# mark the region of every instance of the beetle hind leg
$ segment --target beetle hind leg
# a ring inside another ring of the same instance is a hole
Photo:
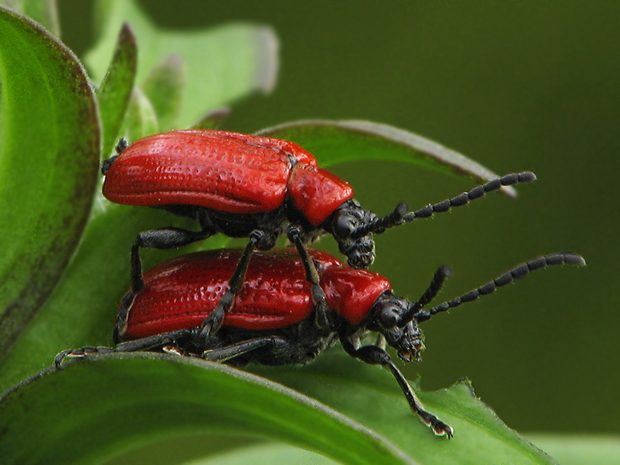
[[[288,342],[281,338],[273,336],[269,337],[261,337],[247,340],[221,347],[205,350],[202,355],[203,358],[209,361],[218,362],[225,362],[239,356],[261,348],[272,346],[284,346],[289,344]]]
[[[81,358],[96,354],[115,352],[114,348],[102,346],[96,347],[87,347],[89,346],[78,349],[68,349],[61,352],[55,357],[54,362],[56,368],[60,370],[62,366],[63,361],[67,358]]]

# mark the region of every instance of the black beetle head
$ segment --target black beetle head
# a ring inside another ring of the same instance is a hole
[[[407,203],[401,203],[389,214],[379,219],[373,212],[363,209],[357,201],[352,199],[343,203],[332,215],[325,229],[332,233],[339,245],[340,252],[348,256],[348,264],[354,268],[367,268],[372,264],[375,256],[373,234],[381,234],[391,227],[403,224],[408,208]]]
[[[424,348],[423,339],[423,335],[414,319],[410,319],[407,323],[403,324],[403,318],[410,314],[410,309],[413,304],[404,298],[396,297],[389,291],[384,293],[378,298],[373,307],[371,321],[367,328],[373,331],[377,331],[384,336],[388,345],[396,349],[399,357],[405,361],[419,361],[421,352]]]
[[[328,229],[332,234],[338,243],[340,252],[347,256],[347,262],[349,266],[358,269],[368,268],[373,263],[375,256],[375,244],[372,236],[373,232],[367,232],[361,235],[355,234],[363,227],[376,221],[377,217],[374,213],[363,209],[358,202],[352,199],[342,204],[332,215],[330,219]]]

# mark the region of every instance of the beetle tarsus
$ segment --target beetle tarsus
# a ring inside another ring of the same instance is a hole
[[[63,362],[67,357],[72,358],[81,358],[95,354],[115,352],[116,349],[108,347],[103,346],[93,347],[88,346],[78,349],[71,349],[65,350],[59,353],[55,358],[54,362],[57,369],[61,371]]]

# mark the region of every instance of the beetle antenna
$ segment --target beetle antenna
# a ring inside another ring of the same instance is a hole
[[[438,295],[447,279],[451,274],[451,268],[445,264],[437,270],[430,284],[418,301],[412,302],[406,312],[402,315],[398,324],[399,327],[404,327],[408,322],[412,320],[419,311],[421,309],[432,301]]]
[[[504,273],[495,279],[479,287],[449,301],[428,310],[421,311],[413,316],[418,323],[429,319],[436,314],[456,307],[464,303],[474,301],[485,295],[493,293],[497,288],[502,287],[526,276],[532,272],[549,266],[566,264],[578,266],[585,266],[586,262],[580,255],[564,252],[538,257],[519,265],[511,270]]]
[[[128,140],[123,137],[121,137],[118,142],[115,148],[116,155],[109,158],[102,162],[100,169],[102,174],[106,175],[114,162],[118,156],[124,150],[128,147]]]
[[[483,197],[488,193],[499,189],[505,186],[509,186],[521,183],[532,182],[536,180],[535,174],[531,172],[522,172],[520,173],[513,173],[492,180],[486,184],[477,186],[450,199],[444,200],[435,204],[430,204],[422,208],[412,212],[406,213],[407,207],[406,203],[400,203],[393,212],[382,218],[377,219],[354,230],[350,237],[358,238],[372,232],[378,234],[383,233],[386,229],[415,220],[419,218],[428,218],[437,213],[449,212],[452,208],[466,205],[471,201]]]

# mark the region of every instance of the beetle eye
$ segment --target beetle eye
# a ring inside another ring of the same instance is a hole
[[[395,306],[388,303],[384,303],[378,308],[377,317],[379,325],[384,329],[388,329],[396,327],[398,321],[399,315],[397,308]]]
[[[339,237],[349,237],[354,230],[356,229],[357,225],[357,219],[350,215],[339,215],[334,226],[334,234]]]

